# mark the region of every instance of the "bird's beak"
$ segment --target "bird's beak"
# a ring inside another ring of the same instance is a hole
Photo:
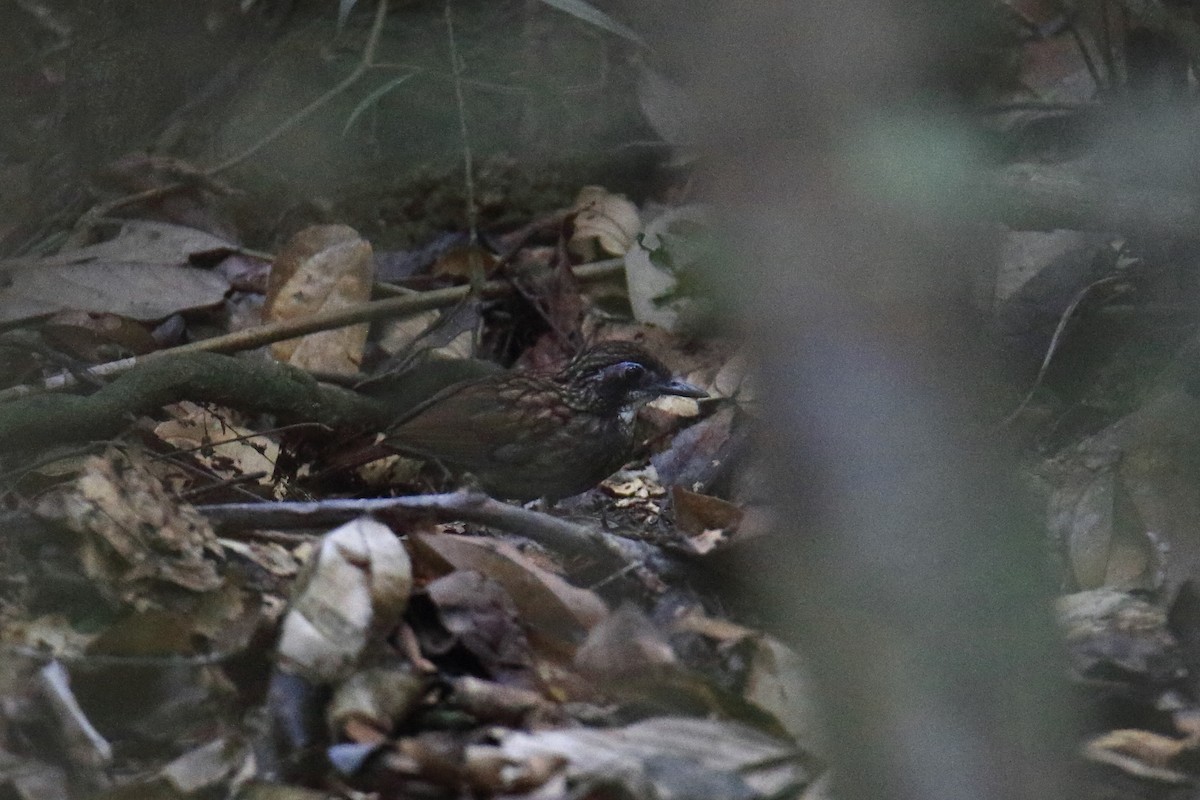
[[[707,392],[685,381],[676,378],[659,385],[657,389],[660,394],[694,398],[704,398],[709,396]]]

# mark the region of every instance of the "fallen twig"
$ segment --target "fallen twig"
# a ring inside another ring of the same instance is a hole
[[[273,323],[157,351],[148,355],[111,362],[87,369],[83,374],[91,376],[109,376],[126,372],[140,364],[165,357],[198,352],[229,353],[253,348],[319,331],[388,318],[403,317],[456,304],[471,293],[471,286],[463,285],[424,292],[391,297],[300,319]],[[20,385],[0,390],[0,402],[67,388],[77,385],[77,379],[68,373],[48,379],[40,386]],[[622,258],[574,267],[576,278],[583,282],[593,282],[620,275],[625,266]],[[485,282],[479,286],[479,295],[486,298],[501,297],[514,291],[510,283],[497,280]]]
[[[153,359],[89,396],[43,395],[17,399],[0,406],[0,452],[27,452],[33,448],[80,441],[89,441],[115,436],[127,427],[132,416],[153,412],[167,404],[184,399],[212,402],[254,412],[272,413],[285,422],[320,422],[338,429],[378,426],[388,417],[388,409],[380,403],[341,388],[322,385],[301,370],[274,362],[254,362],[207,353],[191,353],[172,359]]]
[[[659,548],[606,532],[594,527],[573,523],[551,515],[497,501],[480,492],[461,491],[449,493],[388,498],[356,499],[336,499],[307,502],[238,503],[197,506],[198,510],[220,531],[239,528],[268,528],[275,529],[331,527],[363,515],[393,512],[419,512],[432,514],[437,520],[469,522],[519,534],[567,557],[590,557],[605,556],[635,571],[644,571],[640,563],[650,560],[662,561],[664,557]]]
[[[214,166],[204,169],[200,174],[204,177],[212,177],[237,165],[309,117],[357,82],[364,74],[375,66],[375,56],[387,11],[389,0],[379,0],[374,20],[358,63],[344,79],[278,125],[264,136],[241,152]],[[76,230],[85,230],[118,209],[143,201],[157,199],[192,185],[187,182],[175,182],[167,185],[123,196],[97,205],[87,211],[76,224]]]

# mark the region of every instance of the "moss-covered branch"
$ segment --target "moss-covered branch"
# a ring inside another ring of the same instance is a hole
[[[341,388],[323,385],[301,370],[272,362],[252,361],[209,353],[194,353],[147,361],[90,396],[38,395],[0,405],[0,451],[9,453],[67,443],[110,438],[120,433],[135,416],[151,413],[172,402],[187,400],[211,402],[250,412],[273,413],[284,423],[305,421],[320,422],[334,428],[366,428],[382,425],[388,415],[385,405]]]

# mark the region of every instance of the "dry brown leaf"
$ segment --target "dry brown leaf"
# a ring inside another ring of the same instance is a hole
[[[269,321],[289,321],[356,305],[370,300],[374,271],[372,247],[350,227],[343,225],[324,225],[306,228],[295,235],[278,254],[270,276],[264,318]],[[273,344],[270,351],[276,359],[300,368],[339,374],[352,374],[358,371],[368,331],[366,323],[320,332]]]
[[[618,473],[602,482],[602,486],[607,493],[616,498],[645,500],[665,496],[666,489],[658,483],[651,470],[625,470]]]
[[[672,631],[695,633],[717,641],[723,644],[735,644],[749,638],[759,636],[761,632],[727,620],[706,616],[698,611],[693,609],[673,620],[672,625]]]
[[[541,569],[508,543],[474,537],[416,533],[412,535],[414,541],[434,552],[457,569],[475,570],[500,583],[517,605],[524,623],[540,633],[554,637],[569,647],[574,647],[590,629],[607,615],[607,608],[595,593],[572,586],[560,577]]]
[[[469,280],[474,269],[479,268],[483,277],[490,277],[500,262],[495,255],[477,244],[452,248],[441,254],[431,267],[430,272],[434,277],[459,279],[463,281]]]
[[[110,449],[103,457],[91,457],[74,485],[47,495],[38,506],[38,514],[44,518],[59,520],[81,535],[81,559],[86,573],[126,601],[144,609],[155,605],[151,583],[162,582],[196,592],[214,591],[221,582],[213,563],[205,559],[205,551],[222,552],[209,523],[190,506],[179,503],[149,471],[132,458],[128,459]]]
[[[428,584],[425,591],[437,610],[442,627],[452,635],[455,642],[472,654],[491,677],[513,683],[531,684],[529,643],[524,631],[518,623],[518,608],[500,583],[477,571],[459,569]]]
[[[635,676],[653,668],[677,666],[678,660],[668,641],[649,618],[631,603],[626,603],[594,627],[575,655],[575,665],[587,676],[598,679],[615,680]]]
[[[669,448],[650,458],[663,485],[680,485],[691,489],[709,479],[731,439],[737,414],[735,407],[721,408],[715,413],[679,432],[673,439]]]
[[[145,326],[131,319],[111,314],[76,311],[63,311],[47,321],[40,329],[41,336],[55,347],[83,361],[98,363],[150,352],[158,348],[158,344]]]
[[[678,485],[671,488],[677,526],[686,533],[694,535],[715,529],[730,531],[736,530],[743,516],[741,509],[729,502],[713,496],[697,493]]]
[[[705,616],[698,611],[692,610],[673,621],[672,631],[697,633],[726,647],[741,645],[749,663],[742,692],[744,699],[772,717],[800,743],[805,752],[822,753],[821,733],[822,729],[815,701],[818,694],[810,679],[807,668],[799,655],[781,642],[756,630],[725,620]]]
[[[419,703],[428,688],[429,680],[406,669],[388,668],[375,668],[358,671],[337,687],[326,711],[326,717],[332,730],[347,731],[352,741],[375,741],[374,736],[383,737],[410,714]],[[346,730],[354,721],[364,726],[352,732]]]
[[[242,541],[229,539],[219,539],[225,549],[246,559],[275,577],[290,577],[299,573],[300,563],[295,553],[278,543],[272,542]]]

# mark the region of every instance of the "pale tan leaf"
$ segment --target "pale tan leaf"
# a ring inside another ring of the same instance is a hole
[[[582,188],[571,210],[575,212],[574,231],[567,245],[569,251],[585,261],[592,261],[605,255],[620,256],[630,250],[641,227],[637,207],[623,195],[613,194],[598,186],[589,186]]]
[[[359,518],[332,531],[322,538],[311,567],[297,585],[295,596],[283,622],[277,651],[282,664],[289,670],[319,682],[333,682],[351,673],[371,638],[397,625],[412,589],[412,567],[406,552],[395,535],[387,526],[368,518]]]
[[[371,246],[350,227],[343,225],[325,225],[306,228],[295,235],[280,252],[272,268],[263,318],[273,322],[295,320],[364,303],[370,299],[374,270]],[[353,374],[358,370],[368,330],[365,323],[320,332],[273,344],[270,351],[276,359],[301,368],[339,374]]]
[[[231,477],[256,473],[265,473],[258,480],[259,484],[270,485],[279,451],[277,443],[250,430],[231,423],[209,408],[184,400],[165,409],[172,418],[156,425],[153,431],[161,440],[191,454],[218,476]]]

